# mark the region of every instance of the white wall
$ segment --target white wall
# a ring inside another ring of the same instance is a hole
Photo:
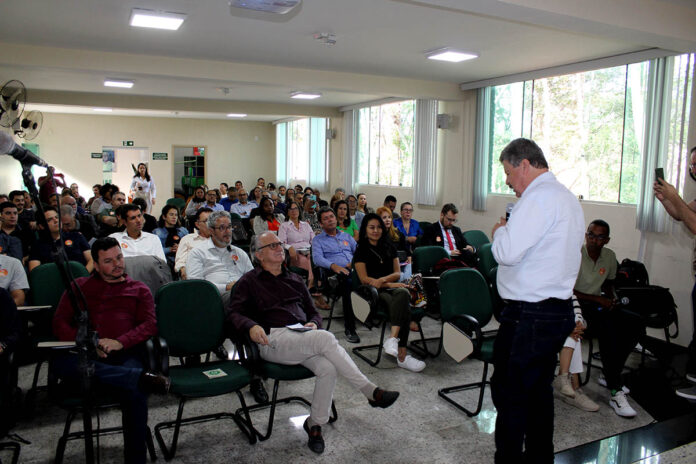
[[[206,183],[212,187],[224,181],[229,183],[241,178],[245,185],[254,184],[260,175],[271,181],[275,174],[275,132],[271,123],[261,122],[108,116],[74,115],[48,113],[44,115],[44,125],[40,134],[33,142],[39,144],[41,156],[59,172],[65,173],[67,183],[77,182],[84,198],[91,196],[91,185],[102,182],[101,159],[90,159],[90,152],[101,152],[103,146],[121,146],[123,140],[133,140],[136,147],[147,147],[150,152],[164,152],[170,154],[167,161],[149,160],[151,173],[156,181],[159,199],[167,199],[173,195],[173,145],[207,146]],[[0,193],[21,187],[19,164],[8,157],[0,157]],[[119,185],[124,190],[129,186]]]

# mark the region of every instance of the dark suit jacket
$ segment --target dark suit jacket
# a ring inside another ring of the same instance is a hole
[[[439,246],[443,247],[446,239],[443,235],[439,220],[426,228],[421,239],[421,245],[426,246]],[[451,231],[455,241],[455,246],[459,251],[469,245],[460,229],[456,226],[452,226]]]

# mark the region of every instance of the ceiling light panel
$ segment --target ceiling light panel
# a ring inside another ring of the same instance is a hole
[[[109,87],[121,88],[125,88],[129,89],[133,87],[134,83],[133,81],[124,80],[120,79],[105,79],[104,84],[104,86]]]
[[[318,92],[295,91],[291,93],[291,98],[296,99],[305,99],[309,100],[318,98],[322,96],[322,94]]]
[[[229,118],[243,118],[247,116],[247,114],[237,113],[230,113],[226,115]]]
[[[186,18],[185,14],[165,12],[160,12],[152,10],[133,8],[132,11],[130,21],[130,26],[170,30],[178,30]]]
[[[447,47],[427,52],[426,51],[426,56],[428,59],[442,61],[452,62],[456,63],[464,61],[473,59],[478,57],[478,55],[472,53],[454,49]]]

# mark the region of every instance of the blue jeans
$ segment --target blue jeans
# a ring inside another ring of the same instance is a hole
[[[147,403],[147,394],[138,389],[138,382],[143,369],[143,364],[138,356],[133,353],[119,352],[110,354],[106,360],[95,362],[94,383],[114,388],[117,393],[121,404],[124,441],[124,463],[146,463],[146,445],[148,410]],[[81,375],[78,366],[78,355],[71,354],[53,360],[52,367],[58,377],[71,384],[77,382],[79,392]]]
[[[495,463],[527,463],[553,463],[553,423],[554,415],[552,386],[557,356],[566,338],[574,328],[574,316],[571,300],[548,299],[538,303],[508,302],[501,313],[500,327],[495,340],[493,357],[495,369],[491,381],[492,398],[497,411],[495,439],[496,445]]]

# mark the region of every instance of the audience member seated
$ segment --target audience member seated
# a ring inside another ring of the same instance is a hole
[[[336,217],[334,211],[329,208],[321,208],[317,214],[323,231],[315,237],[312,243],[312,253],[314,264],[318,267],[324,269],[328,278],[335,276],[341,293],[344,318],[345,336],[350,343],[359,343],[360,339],[355,330],[355,317],[353,311],[351,299],[352,285],[351,274],[353,256],[356,248],[356,243],[352,236],[338,230]]]
[[[224,211],[215,211],[208,216],[207,225],[210,230],[211,236],[206,242],[189,251],[186,266],[187,279],[202,279],[212,282],[218,288],[224,303],[228,302],[231,289],[243,274],[253,269],[252,264],[247,254],[241,249],[231,244],[232,234],[230,215]]]
[[[645,325],[638,315],[622,308],[616,301],[613,283],[616,276],[617,264],[615,253],[604,246],[610,241],[610,228],[608,223],[599,219],[591,222],[587,230],[585,243],[581,250],[581,264],[574,292],[582,307],[582,314],[587,323],[589,336],[596,336],[598,340],[605,386],[610,390],[610,404],[618,416],[633,417],[637,414],[626,397],[626,392],[621,379],[621,373],[628,357],[645,332]],[[561,356],[563,362],[557,383],[564,395],[577,393],[577,389],[571,387],[572,380],[568,374],[568,363],[573,354],[568,355],[569,347],[564,347]],[[576,377],[574,386],[578,386]]]
[[[22,306],[25,302],[25,291],[29,291],[29,286],[27,276],[21,261],[20,260],[6,255],[0,254],[0,287],[8,291],[17,306]]]
[[[152,294],[144,284],[133,280],[124,273],[124,258],[117,241],[112,238],[101,238],[96,241],[91,250],[95,271],[91,276],[78,278],[76,282],[84,295],[89,313],[90,325],[97,330],[99,338],[94,365],[94,376],[97,385],[102,384],[115,388],[121,400],[124,441],[124,462],[129,463],[145,463],[148,413],[147,402],[147,392],[166,393],[169,388],[169,378],[144,370],[145,357],[144,342],[158,333]],[[65,292],[57,308],[53,323],[54,333],[61,341],[74,341],[78,332],[75,313],[68,296]],[[68,354],[54,360],[53,368],[61,380],[79,391],[81,378],[77,354]]]
[[[119,214],[126,227],[124,231],[111,234],[110,237],[115,238],[120,245],[124,257],[141,256],[153,256],[166,263],[166,258],[160,240],[156,235],[142,231],[144,222],[142,212],[139,207],[133,204],[126,204],[119,207]]]
[[[249,192],[249,199],[248,197],[249,202],[255,205],[255,207],[258,207],[263,196],[262,188],[261,187],[257,185]]]
[[[392,195],[387,195],[384,200],[383,205],[383,206],[387,207],[392,211],[393,219],[397,219],[400,217],[398,213],[395,212],[397,201],[396,197]]]
[[[364,214],[373,213],[375,212],[373,208],[367,206],[367,201],[366,194],[364,193],[359,193],[357,196],[358,203],[357,210],[358,211],[362,212]]]
[[[39,223],[39,239],[35,241],[29,256],[28,267],[30,271],[42,264],[51,263],[56,261],[54,251],[59,249],[62,246],[69,261],[75,261],[80,263],[85,266],[90,273],[93,269],[93,265],[88,242],[81,233],[74,231],[61,231],[61,225],[59,221],[58,212],[52,208],[46,208],[44,212],[45,220],[46,224]]]
[[[6,289],[0,287],[0,412],[0,437],[4,437],[13,426],[19,414],[21,405],[16,402],[15,389],[17,385],[17,372],[16,367],[11,365],[9,360],[10,354],[14,352],[20,340],[22,326],[15,302]]]
[[[194,232],[183,237],[180,242],[176,252],[174,268],[175,272],[179,273],[182,279],[187,279],[186,264],[189,252],[194,248],[207,242],[211,235],[210,230],[207,225],[207,220],[212,210],[204,207],[197,210],[194,220]]]
[[[281,201],[285,202],[286,200],[286,195],[287,189],[285,185],[280,185],[278,188],[278,194],[280,198]]]
[[[356,196],[351,194],[347,197],[346,201],[348,205],[349,213],[351,219],[355,221],[358,229],[360,228],[363,217],[364,218],[365,214],[357,210],[357,200]]]
[[[2,203],[10,201],[9,198],[10,197],[6,194],[0,194],[0,203]]]
[[[287,216],[287,207],[285,203],[280,200],[280,198],[276,192],[270,192],[270,197],[273,202],[274,206],[274,211],[273,209],[274,214],[282,214],[283,216]]]
[[[199,186],[194,189],[193,197],[189,201],[185,209],[185,215],[187,218],[195,215],[196,210],[203,206],[206,201],[206,190],[201,186]]]
[[[79,193],[79,187],[77,183],[72,183],[70,186],[70,190],[74,199],[77,201],[78,205],[79,206],[84,209],[86,205],[86,201],[85,200]]]
[[[242,218],[249,218],[252,211],[256,206],[256,205],[248,201],[248,196],[246,190],[242,188],[238,192],[238,203],[233,204],[230,208],[230,213],[238,214]]]
[[[400,218],[394,219],[393,224],[405,237],[410,246],[413,247],[418,237],[423,234],[418,221],[412,219],[413,211],[413,205],[409,202],[402,203],[400,208],[401,216]]]
[[[85,208],[86,210],[91,211],[91,207],[94,201],[100,198],[100,194],[101,184],[94,184],[92,188],[93,194],[93,196],[88,200],[86,205]]]
[[[339,201],[343,201],[345,197],[345,191],[342,190],[344,189],[337,189],[333,196],[331,198],[329,202],[329,207],[335,211],[336,203]]]
[[[224,211],[223,206],[218,203],[218,196],[215,189],[211,190],[208,190],[205,197],[206,199],[205,203],[199,207],[206,207],[215,211]]]
[[[475,250],[473,246],[469,245],[460,229],[454,225],[457,221],[458,210],[454,204],[450,203],[444,205],[441,211],[439,222],[430,225],[424,232],[420,243],[425,246],[440,246],[445,248],[451,258],[460,260],[473,267],[475,261]]]
[[[34,234],[31,230],[23,229],[18,223],[18,210],[16,205],[11,202],[5,202],[0,205],[0,218],[2,221],[0,228],[0,234],[5,234],[8,236],[16,238],[21,242],[22,248],[23,261],[28,257],[31,247],[34,241]]]
[[[412,255],[410,246],[401,232],[393,226],[393,220],[391,210],[384,206],[377,209],[376,214],[382,221],[387,232],[385,239],[388,243],[394,247],[396,251],[396,256],[400,263],[400,282],[404,282],[410,279],[412,272]]]
[[[421,372],[425,367],[425,363],[407,354],[407,345],[411,320],[410,305],[411,295],[406,284],[399,282],[401,275],[400,265],[395,248],[388,237],[388,229],[378,215],[370,212],[365,218],[360,230],[358,246],[355,252],[354,263],[356,272],[361,284],[373,286],[377,289],[379,297],[378,303],[385,309],[391,323],[390,336],[383,344],[384,352],[388,355],[396,357],[398,366],[414,372]],[[385,208],[385,215],[391,219],[389,209]]]
[[[265,188],[265,179],[261,177],[260,176],[257,180],[257,184],[256,185],[263,189]]]
[[[252,341],[258,344],[261,357],[268,361],[283,364],[302,364],[316,375],[315,385],[310,414],[302,426],[308,435],[308,446],[314,453],[323,453],[325,446],[321,427],[328,422],[337,375],[341,375],[367,398],[371,406],[385,408],[391,406],[398,397],[399,393],[380,389],[364,376],[330,331],[320,330],[322,321],[321,317],[314,308],[307,288],[299,277],[283,269],[285,259],[284,250],[277,236],[270,233],[264,233],[254,238],[253,253],[260,266],[241,277],[229,306],[227,318],[237,332],[248,333]],[[312,330],[304,332],[293,331],[285,326],[299,324]]]
[[[144,221],[143,230],[145,232],[153,233],[155,229],[159,227],[158,220],[152,215],[145,212],[147,207],[147,201],[143,198],[137,197],[133,199],[132,203],[140,208],[143,213],[143,217]]]
[[[162,209],[162,213],[159,220],[159,227],[154,230],[154,234],[160,239],[166,260],[170,267],[174,269],[175,258],[181,239],[189,233],[179,222],[178,208],[174,205],[165,205]]]
[[[119,208],[123,206],[126,202],[126,197],[124,193],[118,191],[109,196],[103,196],[100,211],[97,215],[97,222],[99,226],[99,232],[101,236],[111,235],[120,232],[125,229],[119,214]]]
[[[23,257],[22,246],[22,242],[17,238],[0,232],[0,253],[8,256],[13,257],[21,261]]]
[[[18,223],[21,228],[28,230],[35,230],[37,227],[34,210],[28,209],[25,208],[24,191],[16,190],[9,193],[9,200],[17,206],[18,212]]]
[[[78,205],[74,197],[70,196],[65,196],[61,198],[61,218],[64,230],[80,232],[88,242],[97,237],[99,229],[94,217],[86,211],[80,214]],[[66,216],[67,208],[68,206],[72,212],[68,216],[71,221],[63,220],[63,216]],[[69,222],[69,226],[67,229],[65,224]]]
[[[61,194],[59,203],[60,205],[67,204],[72,204],[71,199],[75,201],[75,209],[78,214],[86,214],[87,212],[86,210],[79,206],[77,201],[74,197],[71,190],[66,187]]]
[[[285,219],[284,215],[274,213],[274,205],[272,200],[267,197],[262,197],[254,215],[252,222],[253,229],[255,234],[258,235],[265,231],[269,231],[277,234],[281,224]]]
[[[228,183],[222,182],[219,185],[219,189],[221,196],[226,197],[229,187]]]
[[[94,216],[98,216],[102,209],[105,203],[111,203],[111,201],[113,194],[119,191],[118,187],[114,185],[109,183],[104,183],[100,188],[99,197],[95,198],[91,205],[90,209],[90,213]]]
[[[337,229],[350,235],[353,239],[357,241],[359,233],[359,229],[355,221],[350,217],[348,205],[345,200],[339,200],[334,203],[334,209],[336,214],[337,224]]]
[[[278,232],[279,240],[283,243],[285,248],[288,252],[290,259],[290,264],[299,268],[304,269],[308,272],[308,286],[310,290],[314,289],[315,293],[312,294],[316,306],[321,309],[329,309],[328,304],[324,300],[321,293],[316,292],[315,283],[310,256],[311,250],[311,244],[315,234],[308,223],[300,220],[300,211],[299,206],[296,202],[291,202],[288,207],[288,218],[286,222],[282,223]]]
[[[299,194],[300,201],[296,203],[299,205],[303,205],[301,220],[308,223],[312,229],[314,231],[315,235],[321,233],[322,227],[319,221],[317,214],[317,205],[316,201],[312,197],[312,195],[306,194],[305,195]]]
[[[225,198],[221,199],[220,203],[223,207],[224,210],[229,212],[232,205],[238,202],[238,197],[237,190],[233,187],[227,189]]]
[[[235,189],[239,192],[240,189],[244,188],[241,180],[237,180],[235,183]]]

